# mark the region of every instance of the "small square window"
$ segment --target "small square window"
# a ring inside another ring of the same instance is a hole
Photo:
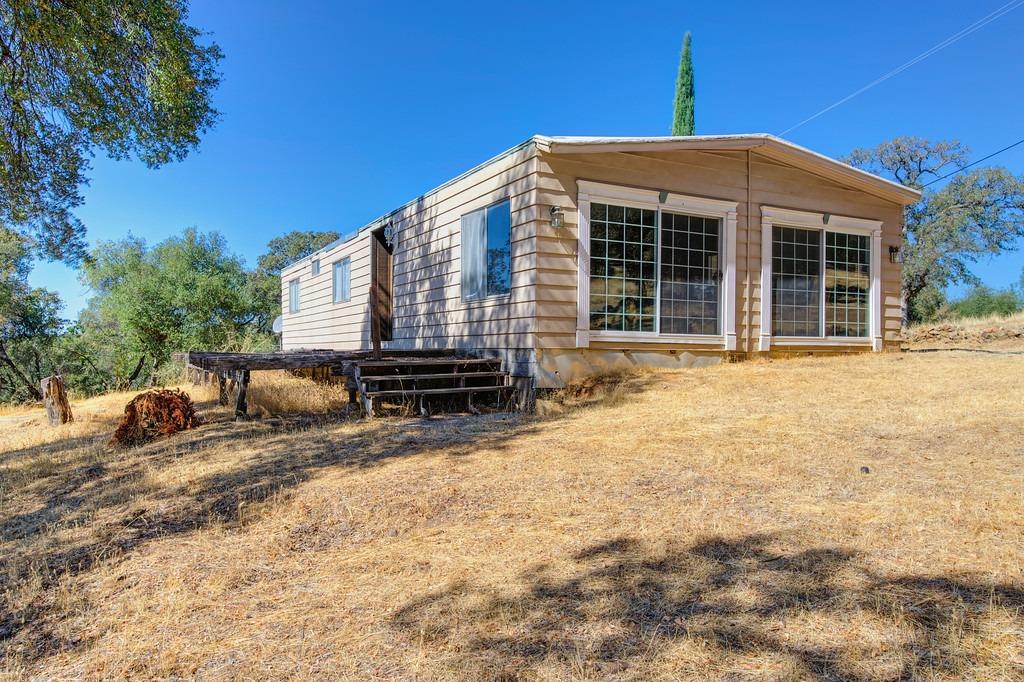
[[[320,273],[320,259],[313,259],[311,266],[311,274],[314,276]]]

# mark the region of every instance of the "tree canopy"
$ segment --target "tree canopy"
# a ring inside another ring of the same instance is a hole
[[[87,181],[90,154],[98,147],[114,158],[137,157],[152,167],[185,157],[218,118],[210,98],[219,81],[217,66],[222,54],[216,43],[202,44],[200,31],[188,24],[186,0],[91,0],[87,2],[52,2],[45,0],[0,0],[0,159],[0,223],[26,236],[37,254],[74,263],[85,254],[84,226],[72,211],[83,202],[80,189]]]
[[[83,279],[97,294],[84,320],[88,330],[97,333],[112,329],[121,342],[124,356],[145,358],[151,365],[152,378],[173,352],[193,348],[230,348],[245,345],[249,325],[258,313],[247,285],[247,275],[242,261],[229,251],[223,237],[214,232],[203,234],[191,227],[179,237],[172,237],[150,248],[143,239],[131,237],[115,242],[99,242],[83,270]]]
[[[958,283],[981,284],[970,268],[980,258],[1016,248],[1019,239],[1024,238],[1024,180],[1001,167],[985,167],[958,173],[937,189],[925,187],[927,183],[964,166],[969,155],[968,147],[955,140],[933,143],[921,138],[899,137],[870,149],[857,149],[846,159],[851,164],[895,179],[903,184],[925,189],[921,201],[906,208],[903,228],[902,267],[906,318],[913,320],[924,318],[924,310],[933,306],[947,286]]]

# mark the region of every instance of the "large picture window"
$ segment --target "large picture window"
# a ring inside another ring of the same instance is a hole
[[[870,287],[871,283],[870,266],[870,240],[869,236],[827,232],[825,250],[825,313],[826,335],[838,337],[867,337],[869,333]]]
[[[865,338],[869,335],[870,285],[870,237],[839,232],[781,226],[772,226],[772,335],[787,337],[840,337]]]
[[[719,333],[720,321],[720,290],[721,274],[719,268],[720,234],[721,221],[717,219],[668,213],[662,213],[661,248],[660,332],[664,333],[713,335]]]
[[[721,219],[592,201],[590,205],[590,255],[589,305],[590,331],[643,332],[667,334],[715,335],[721,330],[721,272],[719,268],[721,245]]]
[[[590,303],[591,329],[635,332],[655,332],[657,283],[656,279],[657,255],[657,213],[653,210],[611,205],[596,202],[591,204],[591,258]]]
[[[511,217],[510,202],[506,200],[462,216],[461,222],[462,240],[462,296],[465,301],[509,294],[511,287]]]

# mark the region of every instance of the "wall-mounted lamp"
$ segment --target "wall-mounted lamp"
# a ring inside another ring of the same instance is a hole
[[[830,213],[824,213],[822,217],[822,220],[823,224],[827,225],[830,221],[831,215]]]
[[[564,214],[563,209],[559,206],[552,206],[550,209],[550,223],[553,228],[561,228],[564,223]]]
[[[889,255],[889,259],[891,263],[897,263],[901,262],[900,255],[900,248],[897,246],[890,246],[888,250]]]

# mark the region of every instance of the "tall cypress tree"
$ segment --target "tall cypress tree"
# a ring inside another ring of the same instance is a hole
[[[682,51],[680,57],[676,86],[672,127],[672,135],[679,136],[694,135],[695,126],[694,121],[694,84],[691,51],[691,35],[688,31],[684,37]]]

